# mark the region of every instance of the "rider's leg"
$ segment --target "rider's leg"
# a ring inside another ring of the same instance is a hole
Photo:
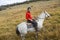
[[[28,23],[32,23],[32,24],[36,31],[38,31],[37,27],[37,23],[34,19],[33,21],[27,20]]]
[[[37,22],[35,21],[33,21],[33,27],[34,27],[36,31],[38,31],[37,26]]]

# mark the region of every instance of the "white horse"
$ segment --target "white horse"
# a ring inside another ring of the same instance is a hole
[[[30,28],[27,28],[27,22],[23,22],[17,25],[16,33],[21,36],[22,40],[26,39],[25,38],[25,36],[29,30],[29,32],[34,32],[35,31],[34,27]],[[50,16],[50,14],[49,14],[45,11],[41,13],[42,14],[38,16],[37,20],[36,20],[38,24],[38,25],[37,27],[39,31],[43,26],[44,19]]]

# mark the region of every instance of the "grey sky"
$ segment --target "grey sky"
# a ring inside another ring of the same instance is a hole
[[[27,0],[0,0],[0,6],[3,5],[10,4],[18,2],[23,2]]]

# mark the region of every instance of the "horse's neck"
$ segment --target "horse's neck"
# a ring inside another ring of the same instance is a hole
[[[44,19],[38,19],[38,21],[37,22],[41,25],[43,25]]]
[[[46,16],[44,12],[42,12],[42,14],[38,17],[42,18],[46,18],[44,17]]]
[[[39,17],[37,21],[38,22],[38,26],[42,26],[45,18],[45,14],[43,12]]]

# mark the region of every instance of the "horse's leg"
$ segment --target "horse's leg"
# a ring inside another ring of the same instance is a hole
[[[25,36],[21,36],[23,37],[20,39],[25,40]]]
[[[21,40],[25,40],[25,34],[22,34],[21,36]]]
[[[38,40],[38,32],[36,32],[36,36],[35,37],[36,39],[34,40]]]

